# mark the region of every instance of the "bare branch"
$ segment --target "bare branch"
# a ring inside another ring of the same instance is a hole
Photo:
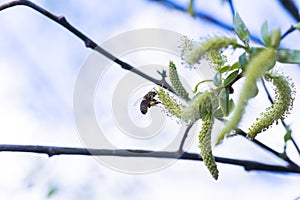
[[[79,38],[84,42],[86,47],[92,49],[106,57],[117,64],[119,64],[123,69],[128,70],[152,82],[165,88],[174,93],[173,89],[166,83],[162,83],[162,81],[160,80],[155,79],[152,77],[135,68],[129,64],[119,59],[99,46],[99,45],[76,28],[68,22],[66,18],[63,16],[57,16],[53,14],[41,7],[30,1],[26,0],[18,0],[7,3],[6,3],[0,6],[0,11],[7,9],[12,7],[21,5],[29,7],[43,15],[54,21],[62,26]]]
[[[300,18],[298,9],[293,0],[278,0],[282,6],[286,9],[289,14],[298,22],[300,21]]]
[[[280,153],[267,146],[259,141],[255,139],[251,140],[251,141],[260,147],[268,152],[272,153],[272,154],[281,159],[285,161],[290,165],[293,166],[297,166],[298,168],[298,165],[291,160],[288,156],[282,153]],[[243,131],[241,129],[237,129],[236,132],[237,135],[243,136],[243,137],[248,139],[250,138],[247,138],[247,134]]]
[[[183,137],[180,144],[179,149],[178,151],[181,152],[183,152],[183,147],[186,140],[188,136],[188,134],[193,125],[192,123],[191,125],[189,125],[186,129]]]
[[[0,152],[23,152],[32,153],[47,154],[49,157],[57,155],[73,155],[96,156],[105,156],[128,157],[141,157],[156,158],[175,159],[184,160],[199,161],[203,161],[199,154],[194,153],[184,152],[181,154],[178,152],[154,151],[148,150],[117,149],[116,150],[104,149],[91,149],[68,147],[42,146],[27,145],[0,145]],[[300,173],[300,168],[295,166],[285,166],[264,164],[259,162],[252,161],[246,160],[242,160],[227,158],[219,157],[215,157],[216,162],[241,166],[247,171],[260,171],[292,173]]]
[[[217,19],[209,15],[202,12],[196,11],[194,11],[195,15],[194,17],[203,20],[207,21],[225,30],[234,31],[234,29],[232,26],[220,21]],[[165,6],[182,12],[186,12],[186,8],[172,1],[166,0],[147,0],[150,1],[156,2],[160,3]],[[251,39],[256,42],[260,44],[262,44],[261,40],[257,37],[250,35]]]

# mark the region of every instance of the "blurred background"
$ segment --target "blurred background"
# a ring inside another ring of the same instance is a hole
[[[219,164],[220,176],[218,181],[213,180],[202,162],[180,160],[168,167],[154,173],[139,175],[120,173],[104,166],[91,157],[62,155],[49,158],[45,155],[26,153],[16,153],[0,152],[0,199],[152,199],[300,199],[300,176],[296,174],[284,174],[264,172],[246,172],[242,167]],[[65,29],[36,12],[26,7],[18,6],[0,12],[0,129],[0,144],[49,145],[53,146],[84,147],[77,133],[73,115],[73,94],[75,82],[82,65],[91,52],[81,41]],[[63,15],[76,27],[99,44],[114,36],[127,31],[144,28],[160,28],[172,30],[197,40],[210,34],[214,35],[231,34],[228,29],[202,18],[192,18],[189,14],[170,7],[161,2],[143,0],[111,1],[56,0],[48,1],[37,0],[36,3],[56,15]],[[283,32],[296,23],[293,17],[287,13],[278,1],[270,0],[261,1],[255,0],[249,1],[233,1],[234,6],[248,27],[252,35],[258,38],[262,23],[267,19],[271,29],[280,27]],[[228,140],[214,150],[216,155],[233,158],[248,159],[273,164],[285,164],[243,138],[236,137]],[[232,26],[232,16],[229,4],[220,0],[203,1],[195,0],[195,10],[213,17],[228,26]],[[281,153],[283,147],[284,127],[278,125],[257,138]],[[297,124],[300,99],[298,91],[291,115],[287,118],[287,122],[291,127],[294,139],[300,144],[300,128]],[[278,65],[279,69],[292,78],[298,90],[300,83],[298,77],[300,73],[299,65]],[[256,112],[270,104],[262,91],[248,108],[247,113]],[[282,42],[281,47],[300,49],[300,32],[293,32]],[[287,152],[293,160],[299,164],[299,156],[289,142]],[[189,0],[174,0],[173,3],[180,8],[188,8]],[[295,1],[296,6],[300,7],[300,1]],[[193,145],[197,148],[197,142]]]

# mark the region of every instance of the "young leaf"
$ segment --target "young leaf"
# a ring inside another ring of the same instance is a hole
[[[223,88],[219,94],[219,104],[224,116],[228,116],[229,112],[229,90],[225,88],[224,89]]]
[[[244,43],[248,48],[249,44],[248,46],[249,43],[249,32],[245,24],[242,20],[238,13],[236,13],[234,17],[234,30],[237,35]]]
[[[239,55],[239,63],[240,69],[241,67],[243,71],[244,69],[244,68],[247,64],[248,63],[248,59],[245,51],[240,57]]]
[[[284,136],[284,141],[285,143],[291,139],[291,130],[287,130],[286,134]]]
[[[279,28],[278,28],[274,30],[270,33],[270,46],[276,49],[276,47],[277,49],[280,43],[281,37],[281,33]]]
[[[229,85],[238,75],[239,74],[239,70],[235,70],[235,71],[228,75],[226,79],[225,79],[223,84],[224,86],[225,87]]]
[[[269,22],[265,21],[262,26],[261,29],[261,36],[263,40],[263,42],[264,42],[266,46],[270,46],[271,42],[270,41],[270,37],[268,27],[268,23]]]
[[[217,87],[220,86],[222,82],[221,77],[221,75],[218,71],[214,76],[212,82],[213,80],[213,84]]]
[[[281,49],[278,49],[277,52],[277,61],[282,62],[280,63],[284,63],[299,64],[300,62],[300,50]]]

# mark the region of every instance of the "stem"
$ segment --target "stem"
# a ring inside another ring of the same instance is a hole
[[[281,37],[281,41],[282,40],[288,35],[297,29],[292,25]]]
[[[188,126],[185,131],[184,135],[180,144],[178,152],[182,152],[181,153],[183,152],[183,148],[186,138],[187,140],[188,134],[189,132],[193,125],[194,124],[192,124]]]
[[[175,159],[184,160],[199,161],[203,161],[199,154],[194,153],[184,152],[181,155],[176,152],[157,151],[145,150],[119,149],[112,150],[108,149],[89,149],[83,148],[65,147],[47,146],[25,145],[0,145],[0,152],[22,152],[43,154],[47,154],[49,157],[57,155],[73,155],[96,156],[105,156],[128,157],[143,157],[156,158]],[[232,158],[215,157],[216,162],[241,166],[247,171],[260,171],[292,173],[296,173],[300,174],[300,168],[295,166],[288,166],[272,165],[246,160],[230,159]]]

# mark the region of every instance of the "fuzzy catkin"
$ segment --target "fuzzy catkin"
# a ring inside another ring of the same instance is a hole
[[[256,83],[258,79],[262,76],[275,65],[276,59],[275,61],[276,54],[274,49],[264,49],[259,52],[255,57],[250,60],[246,67],[245,78],[245,82],[242,89],[235,109],[233,115],[229,121],[225,124],[225,126],[221,132],[218,137],[217,144],[218,144],[222,141],[226,134],[228,134],[231,130],[235,130],[237,127],[242,117],[245,108],[249,99],[253,97],[253,88],[256,87]]]
[[[207,109],[207,106],[212,104],[211,97],[211,92],[207,91],[202,93],[199,92],[193,99],[189,101],[189,104],[185,107],[183,109],[182,118],[183,120],[188,122],[193,123],[202,118],[202,117]]]
[[[265,111],[261,113],[259,118],[257,118],[254,124],[249,128],[249,133],[248,131],[247,135],[250,139],[254,139],[257,135],[259,133],[268,129],[273,123],[277,121],[282,117],[284,118],[291,108],[293,101],[292,94],[292,90],[290,86],[289,82],[287,78],[281,75],[269,73],[265,75],[266,80],[272,82],[276,89],[275,90],[276,95],[274,101],[274,103],[265,110]]]
[[[158,92],[157,90],[158,98],[164,106],[167,111],[171,114],[175,116],[180,119],[181,119],[182,114],[182,110],[181,106],[172,99],[164,90],[165,89],[159,88]]]
[[[213,177],[213,178],[217,180],[218,178],[218,172],[219,174],[217,167],[214,157],[212,153],[211,140],[211,134],[213,123],[213,119],[210,117],[212,116],[206,116],[204,120],[203,118],[202,124],[202,128],[199,134],[199,142],[200,154],[203,159],[204,163]]]
[[[172,86],[179,97],[183,98],[184,100],[188,101],[190,100],[188,92],[186,91],[181,82],[179,78],[175,64],[171,61],[169,63],[169,75]]]
[[[220,37],[214,37],[206,39],[206,40],[199,44],[194,46],[191,50],[184,55],[184,59],[188,64],[192,65],[196,63],[203,58],[209,53],[214,51],[218,51],[229,47],[230,46],[234,46],[238,43],[237,42],[235,38],[231,38],[222,36]]]

